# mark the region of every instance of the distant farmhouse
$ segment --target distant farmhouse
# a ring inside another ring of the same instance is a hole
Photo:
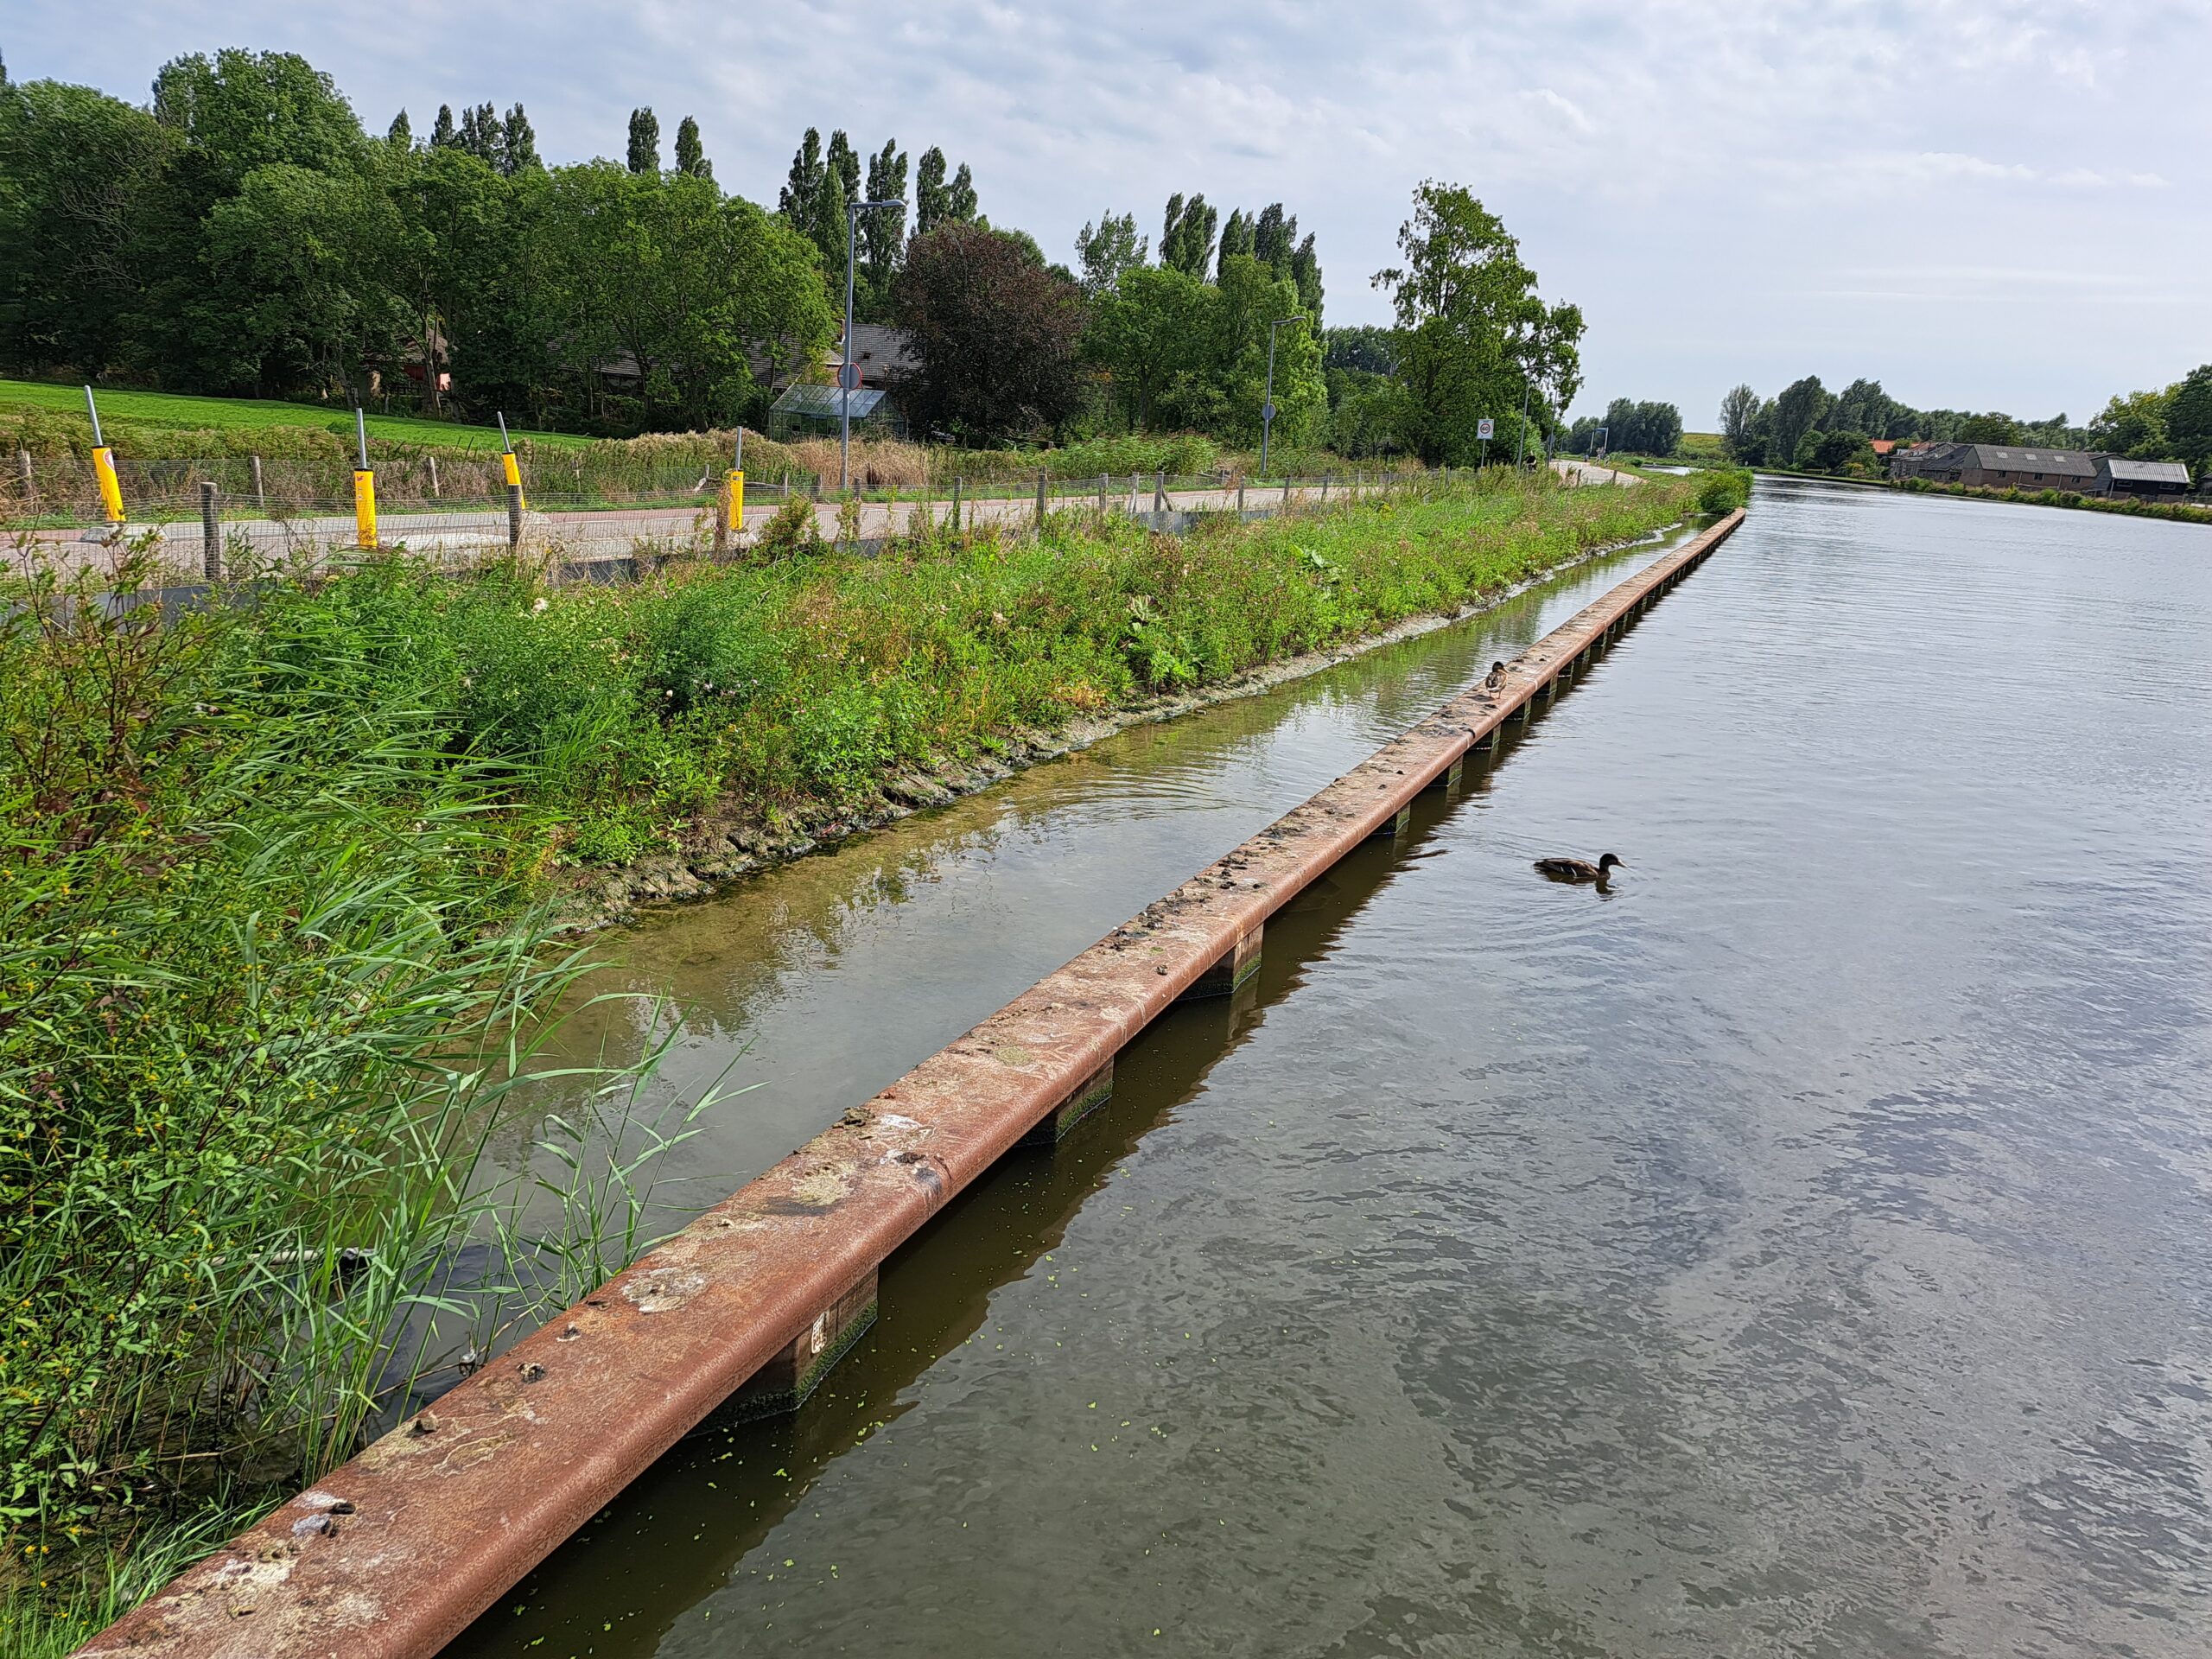
[[[2190,488],[2190,474],[2183,464],[2170,461],[2142,461],[2098,452],[1932,441],[1897,448],[1889,456],[1891,477],[1897,479],[1923,478],[1929,481],[1982,488],[2066,489],[2086,494],[2152,496],[2181,495]]]

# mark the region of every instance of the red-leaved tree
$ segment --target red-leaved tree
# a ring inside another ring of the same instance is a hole
[[[1073,283],[1041,264],[1032,244],[976,224],[956,222],[913,238],[893,289],[893,314],[915,365],[896,386],[910,421],[924,429],[948,432],[969,442],[1039,435],[1058,427],[1077,410],[1082,393],[1077,346],[1084,319],[1080,291]]]

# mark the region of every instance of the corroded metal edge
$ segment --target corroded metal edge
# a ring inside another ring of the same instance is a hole
[[[1691,570],[1744,520],[1741,509],[1605,594],[1514,660],[1501,690],[1466,692],[1103,939],[719,1205],[394,1432],[196,1565],[79,1650],[79,1656],[159,1656],[162,1659],[428,1659],[864,1278],[947,1202],[1088,1084],[1120,1051],[1230,951],[1524,706],[1543,695]]]

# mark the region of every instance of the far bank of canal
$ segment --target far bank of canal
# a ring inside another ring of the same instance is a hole
[[[690,1441],[480,1622],[454,1654],[1007,1653],[2196,1653],[2212,1614],[2212,1116],[2202,1081],[2212,1058],[2212,563],[2195,528],[1763,481],[1746,528],[1450,801],[1427,800],[1408,845],[1373,845],[1273,925],[1257,988],[1160,1021],[1117,1072],[1115,1102],[1064,1147],[985,1182],[891,1264],[879,1325],[802,1416]],[[1508,613],[1165,728],[1148,728],[624,935],[629,972],[691,1006],[671,1087],[696,1087],[751,1039],[736,1080],[761,1081],[681,1154],[716,1197],[1620,576],[1619,566],[1577,573]],[[1611,892],[1551,887],[1527,868],[1533,851],[1625,857]]]

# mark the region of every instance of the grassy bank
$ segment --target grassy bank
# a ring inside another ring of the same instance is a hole
[[[1998,489],[1941,483],[1917,478],[1905,480],[1899,487],[1909,492],[2066,508],[2188,523],[2212,524],[2212,505],[2178,501],[2148,500],[2133,497],[2105,497],[2056,489],[2024,491],[2013,487]]]
[[[785,535],[753,566],[671,566],[635,587],[547,590],[512,569],[454,579],[396,560],[335,578],[268,583],[245,603],[177,615],[80,604],[40,579],[16,588],[0,641],[0,1469],[9,1659],[60,1652],[268,1502],[344,1457],[452,1351],[581,1292],[636,1247],[632,1175],[601,1168],[548,1198],[480,1183],[479,1154],[508,1090],[530,1071],[529,1020],[581,967],[547,947],[565,882],[741,824],[780,825],[881,800],[905,779],[988,754],[1016,734],[1354,639],[1419,613],[1449,610],[1724,499],[1731,478],[1568,492],[1501,471],[1481,480],[1243,526],[1224,519],[1180,540],[1071,514],[1036,535],[931,532],[866,559]],[[502,1265],[496,1282],[451,1276],[465,1247]],[[632,1076],[602,1079],[607,1110],[622,1111]],[[563,1159],[596,1136],[551,1124]],[[99,582],[130,590],[130,561]]]
[[[820,547],[798,514],[762,565],[671,565],[642,586],[544,591],[511,573],[459,583],[398,562],[264,607],[264,626],[342,642],[338,656],[367,666],[362,695],[441,710],[449,745],[514,769],[518,812],[551,864],[614,865],[684,845],[707,821],[775,823],[874,798],[889,780],[971,760],[1019,731],[1046,728],[1154,693],[1217,683],[1259,664],[1331,645],[1506,588],[1593,544],[1631,536],[1676,518],[1697,493],[1688,480],[1584,492],[1531,486],[1501,470],[1483,483],[1241,526],[1226,518],[1184,539],[1153,535],[1131,520],[1062,515],[1042,534],[933,529],[868,558]]]
[[[96,390],[104,429],[142,434],[179,432],[240,434],[249,441],[274,429],[297,429],[340,435],[349,443],[354,436],[354,416],[350,405],[207,397],[132,390]],[[498,428],[370,412],[366,422],[372,439],[399,444],[462,451],[500,449]],[[0,420],[33,410],[74,420],[87,432],[82,386],[0,378]],[[569,435],[518,430],[512,435],[543,447],[588,448],[594,440]],[[148,435],[146,454],[168,453],[175,440]],[[281,429],[272,442],[272,453],[283,453],[286,440]],[[197,453],[227,454],[224,448]]]

